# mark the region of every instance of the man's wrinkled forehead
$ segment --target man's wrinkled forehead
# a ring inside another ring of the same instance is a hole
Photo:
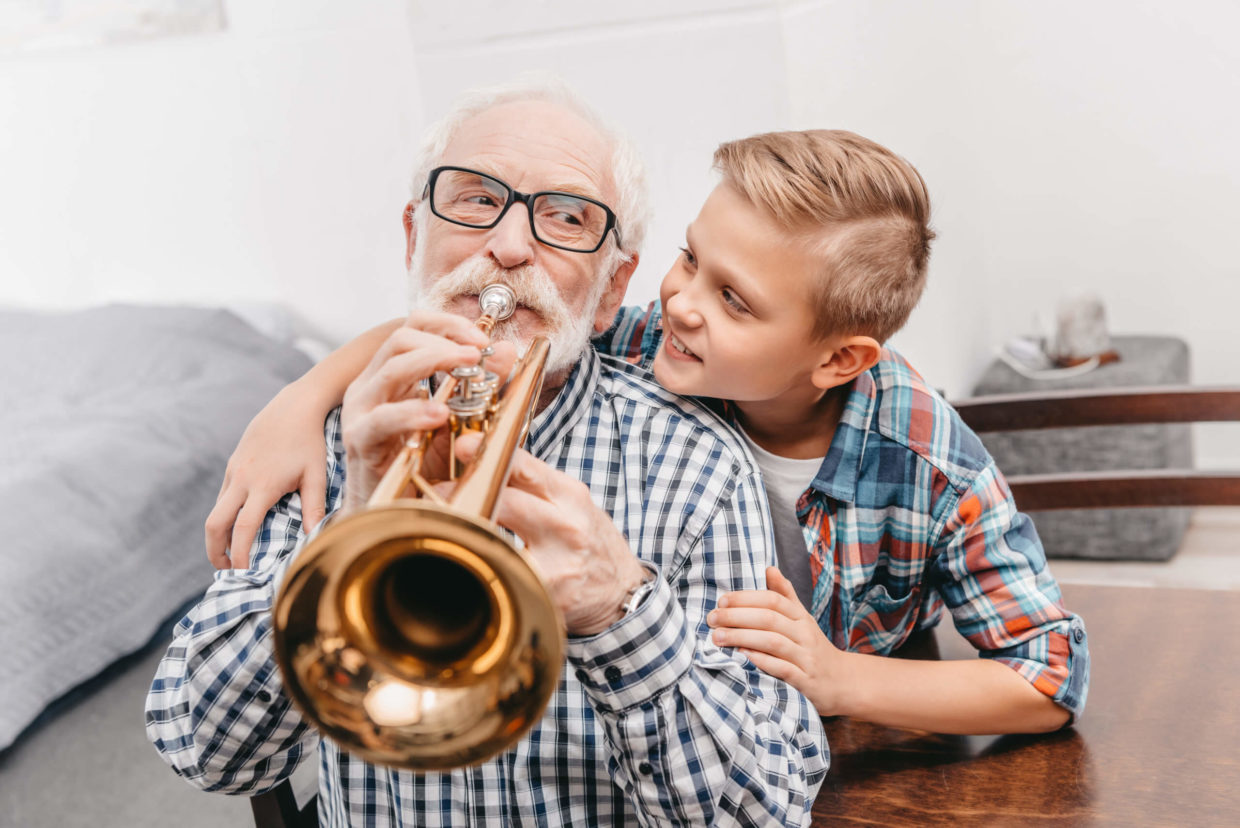
[[[444,152],[441,164],[466,167],[490,174],[523,191],[560,190],[581,194],[609,203],[615,198],[608,143],[598,129],[575,112],[561,105],[543,101],[524,101],[500,104],[468,118],[458,128]]]

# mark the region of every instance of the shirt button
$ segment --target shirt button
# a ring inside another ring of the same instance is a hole
[[[652,766],[648,762],[643,762],[639,764],[638,769],[641,774],[648,776],[652,774],[653,770]]]
[[[583,685],[588,683],[588,676],[587,672],[583,669],[576,669],[575,675],[578,681],[582,683]]]
[[[261,702],[265,703],[271,701],[271,696],[269,692],[265,690],[259,690],[256,695],[257,699]]]
[[[606,668],[604,674],[607,681],[612,684],[617,684],[620,680],[622,675],[620,669],[613,665]]]
[[[1082,643],[1085,637],[1085,633],[1084,630],[1080,628],[1076,628],[1074,631],[1074,638],[1077,643]]]

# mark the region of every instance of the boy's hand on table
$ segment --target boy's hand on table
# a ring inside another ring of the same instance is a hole
[[[850,654],[837,649],[821,630],[815,620],[800,602],[791,583],[774,567],[767,567],[766,574],[768,589],[730,592],[720,596],[717,608],[707,615],[708,624],[714,629],[712,639],[716,645],[736,648],[766,673],[788,682],[807,697],[822,716],[840,715],[842,691],[846,685],[846,663]]]

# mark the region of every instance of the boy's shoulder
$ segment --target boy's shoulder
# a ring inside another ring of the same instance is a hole
[[[618,312],[610,328],[593,340],[593,348],[601,354],[620,358],[630,363],[648,368],[652,365],[662,339],[661,303],[656,300],[645,306],[624,306]]]
[[[993,461],[979,438],[963,421],[955,410],[902,355],[889,347],[884,347],[880,360],[868,373],[870,388],[865,390],[859,383],[854,393],[866,392],[872,397],[871,429],[888,439],[902,445],[945,474],[956,486],[967,487],[979,473],[991,465]]]

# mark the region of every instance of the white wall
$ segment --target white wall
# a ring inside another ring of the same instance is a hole
[[[96,48],[0,56],[0,303],[60,308],[115,300],[215,302],[290,299],[303,315],[330,336],[351,337],[366,320],[389,318],[406,307],[400,210],[406,199],[410,149],[423,124],[405,5],[399,0],[348,5],[323,0],[240,0],[226,4],[227,26],[224,32]]]
[[[853,129],[887,144],[916,163],[930,184],[938,233],[927,295],[896,343],[937,387],[963,395],[995,349],[1068,292],[1090,289],[1106,300],[1112,332],[1172,333],[1190,341],[1197,383],[1236,382],[1232,326],[1240,279],[1230,234],[1240,215],[1240,51],[1231,43],[1240,27],[1240,7],[1224,0],[1178,2],[962,0],[631,0],[625,3],[583,3],[566,0],[387,0],[350,4],[318,0],[226,0],[228,27],[219,34],[72,52],[0,57],[0,279],[0,302],[56,306],[124,298],[198,301],[292,297],[300,311],[332,336],[345,337],[405,306],[398,213],[408,194],[407,172],[417,134],[462,89],[536,67],[560,72],[636,138],[650,164],[657,215],[629,299],[649,300],[710,184],[709,157],[718,141],[768,129],[825,126]],[[1207,431],[1203,464],[1240,463],[1235,429]]]
[[[1235,309],[1240,299],[1240,263],[1233,240],[1240,209],[1240,54],[1235,45],[1240,5],[1214,0],[1175,3],[1108,1],[1034,3],[942,0],[927,5],[881,0],[862,2],[791,2],[786,14],[790,93],[796,126],[842,124],[887,143],[916,162],[929,183],[939,232],[927,297],[897,341],[933,380],[954,393],[964,393],[994,349],[1012,335],[1033,330],[1034,311],[1050,311],[1061,296],[1088,290],[1103,297],[1112,333],[1156,333],[1185,337],[1191,348],[1195,383],[1236,383]],[[1199,428],[1200,464],[1240,466],[1240,433],[1230,425]]]
[[[461,90],[530,68],[551,70],[566,78],[611,121],[630,134],[641,149],[649,167],[655,218],[627,298],[634,302],[657,298],[658,285],[684,241],[684,231],[714,184],[710,169],[712,151],[721,140],[777,127],[787,122],[787,87],[783,62],[781,16],[774,0],[631,0],[625,3],[584,3],[561,0],[516,4],[499,0],[470,0],[453,4],[414,1],[410,18],[427,113],[439,114]]]

